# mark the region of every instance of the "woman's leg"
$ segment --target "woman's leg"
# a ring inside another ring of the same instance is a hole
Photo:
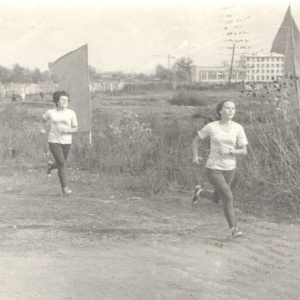
[[[71,144],[61,144],[63,150],[63,154],[65,159],[66,162],[67,160],[67,159],[71,146]],[[48,173],[50,174],[52,170],[57,169],[57,167],[56,160],[54,163],[50,162],[48,162]]]
[[[202,189],[199,194],[199,196],[210,200],[218,204],[220,199],[218,193],[215,191],[210,190],[206,189]]]
[[[49,143],[50,150],[55,160],[55,163],[58,170],[58,175],[62,189],[63,188],[67,186],[66,177],[66,167],[65,152],[66,154],[66,158],[68,154],[68,150],[71,148],[66,147],[65,151],[63,150],[65,145],[57,144],[59,143]]]
[[[208,178],[210,182],[214,187],[215,191],[218,195],[219,197],[222,201],[223,206],[223,210],[229,226],[231,228],[235,227],[235,223],[236,223],[233,205],[233,196],[230,187],[234,174],[234,170],[226,171],[211,169],[207,169],[207,172]],[[201,195],[202,197],[202,193],[201,191]]]
[[[200,196],[208,199],[218,204],[220,200],[220,197],[217,191],[208,190],[203,188],[199,194]],[[226,171],[225,175],[224,176],[227,183],[231,188],[231,184],[232,184],[235,172],[230,171]]]
[[[208,199],[218,204],[220,200],[220,198],[218,192],[215,190],[210,190],[201,188],[201,186],[197,186],[195,190],[195,194],[194,198],[196,199],[196,197],[200,197]],[[210,169],[207,168],[206,170],[208,173]],[[209,174],[207,174],[207,175],[209,179]],[[195,200],[192,202],[196,202]]]
[[[71,144],[64,144],[62,145],[63,153],[65,161],[66,162],[71,148]]]
[[[52,171],[52,170],[57,169],[57,166],[55,160],[54,162],[50,161],[48,161],[47,174],[50,175]]]

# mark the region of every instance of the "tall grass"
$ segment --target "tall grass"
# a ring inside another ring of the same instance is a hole
[[[189,124],[177,121],[165,121],[156,116],[152,115],[146,116],[143,120],[139,120],[139,117],[127,111],[115,116],[102,115],[99,111],[95,111],[94,122],[93,144],[92,147],[88,147],[86,139],[78,138],[74,139],[73,156],[75,162],[82,162],[87,167],[117,174],[124,173],[130,176],[144,178],[143,189],[150,193],[155,193],[167,190],[169,186],[177,186],[181,189],[191,188],[195,183],[193,174],[194,170],[191,161],[191,145],[192,135],[196,133],[191,127],[195,126],[193,121]]]
[[[261,202],[261,207],[265,208],[265,215],[270,210],[279,218],[282,214],[287,215],[299,214],[300,210],[300,153],[299,132],[294,132],[285,121],[281,113],[274,112],[274,114],[265,116],[265,122],[263,123],[254,118],[251,124],[251,130],[249,130],[250,152],[248,159],[244,161],[244,167],[247,171],[246,175],[248,179],[244,180],[244,184],[248,191],[248,201],[255,202]]]
[[[45,141],[45,137],[40,134],[38,124],[39,126],[39,117],[29,113],[26,108],[11,104],[2,107],[0,114],[0,157],[2,164],[9,164],[24,167],[42,163],[47,155],[47,149]]]
[[[93,128],[92,145],[89,144],[88,136],[84,134],[78,134],[74,136],[72,151],[69,162],[72,166],[99,172],[107,172],[120,176],[131,182],[131,188],[137,191],[152,194],[170,191],[177,191],[190,192],[199,180],[204,186],[208,185],[206,180],[204,164],[199,167],[192,164],[191,143],[197,132],[205,123],[203,116],[214,116],[214,105],[199,110],[198,118],[164,119],[156,115],[150,114],[142,118],[128,111],[117,114],[104,114],[100,109],[95,109],[93,113]],[[238,160],[238,178],[235,190],[237,202],[249,212],[258,212],[270,216],[295,215],[299,213],[300,205],[299,199],[300,189],[300,157],[298,135],[292,133],[281,116],[269,104],[251,105],[242,102],[238,107],[238,115],[245,130],[250,143],[248,157]],[[2,165],[13,165],[21,167],[39,167],[45,165],[49,155],[48,145],[45,136],[39,133],[40,111],[31,111],[21,106],[10,104],[2,107],[0,114],[0,157]],[[208,145],[204,142],[199,151],[205,158],[208,154]]]

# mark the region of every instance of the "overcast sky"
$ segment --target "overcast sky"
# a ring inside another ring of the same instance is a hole
[[[230,32],[230,26],[237,25],[235,30],[244,33],[243,40],[247,40],[248,52],[269,52],[272,42],[283,19],[289,4],[287,0],[259,1],[200,1],[168,1],[164,0],[140,1],[123,1],[119,0],[103,1],[79,0],[65,1],[4,1],[0,1],[0,64],[10,68],[16,63],[31,69],[39,68],[43,71],[48,69],[48,62],[52,62],[63,55],[88,43],[89,55],[89,64],[95,67],[100,71],[116,71],[153,73],[157,64],[161,64],[167,67],[167,55],[177,58],[184,56],[192,58],[196,65],[219,65],[231,56],[231,50],[226,48],[232,43],[228,39]],[[294,18],[299,28],[300,25],[300,4],[295,1],[290,1]],[[247,50],[237,50],[237,55],[241,52]]]

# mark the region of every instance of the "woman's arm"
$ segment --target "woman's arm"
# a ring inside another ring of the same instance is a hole
[[[239,147],[236,149],[229,149],[229,153],[235,155],[247,155],[247,147],[246,145],[244,146]]]
[[[65,134],[69,134],[78,132],[78,126],[76,125],[77,126],[72,126],[68,128],[62,128],[60,129],[60,133]]]
[[[39,129],[40,133],[45,134],[47,131],[47,122],[43,117],[42,120],[40,124],[39,125]]]
[[[78,126],[71,126],[70,130],[69,128],[69,133],[74,133],[78,132]]]
[[[193,157],[193,162],[197,164],[199,164],[199,162],[203,160],[203,158],[199,156],[199,151],[200,137],[198,136],[196,136],[193,141],[192,145]]]
[[[71,125],[68,133],[77,133],[78,131],[78,126],[77,117],[75,112],[73,112],[73,115],[71,121]]]

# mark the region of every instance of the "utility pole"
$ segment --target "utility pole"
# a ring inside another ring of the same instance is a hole
[[[234,56],[235,48],[235,44],[233,44],[233,49],[231,63],[230,71],[229,76],[229,82],[228,82],[230,86],[232,75],[233,66]]]
[[[168,59],[168,81],[170,84],[170,72],[171,74],[170,66],[170,62],[171,58],[174,59],[176,58],[170,55],[169,53],[167,57]]]
[[[168,78],[168,82],[170,82],[171,64],[171,59],[175,59],[175,57],[170,55],[169,53],[167,56],[167,62]],[[166,56],[154,55],[153,56],[160,57],[164,57]]]

